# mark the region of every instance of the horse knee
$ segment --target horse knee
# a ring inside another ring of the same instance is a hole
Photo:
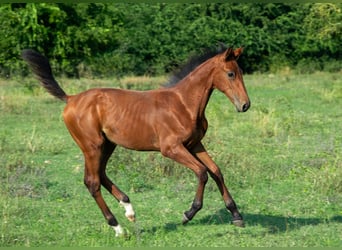
[[[125,203],[130,203],[130,200],[128,196],[126,195],[124,195],[121,201]]]

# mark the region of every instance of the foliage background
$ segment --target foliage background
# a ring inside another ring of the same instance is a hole
[[[258,3],[238,4],[234,3],[172,4],[83,3],[79,4],[69,3],[13,3],[0,5],[0,22],[2,26],[0,30],[0,77],[29,74],[20,57],[21,49],[32,48],[39,50],[51,59],[55,72],[70,77],[107,77],[127,75],[160,75],[170,72],[192,54],[200,52],[202,48],[213,46],[219,41],[235,47],[244,45],[245,51],[240,63],[245,72],[276,72],[285,68],[295,68],[301,73],[310,73],[317,70],[340,71],[342,18],[341,11],[342,3],[309,3],[305,4],[285,3]]]

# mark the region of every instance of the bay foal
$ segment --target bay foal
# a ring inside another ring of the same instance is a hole
[[[207,172],[214,179],[223,198],[226,207],[232,214],[234,225],[243,226],[243,220],[232,197],[227,188],[220,170],[208,154],[201,142],[206,132],[208,125],[205,115],[205,109],[213,90],[217,89],[223,92],[234,105],[239,112],[246,112],[250,106],[250,101],[243,82],[242,72],[237,64],[237,60],[242,52],[242,48],[235,49],[225,48],[208,58],[202,57],[202,61],[183,78],[167,87],[146,91],[136,91],[106,88],[95,88],[73,95],[67,95],[54,78],[48,59],[37,52],[32,50],[24,50],[22,55],[41,84],[48,92],[66,103],[63,115],[64,121],[72,137],[83,152],[85,161],[84,182],[86,186],[98,205],[109,225],[113,227],[117,236],[123,234],[123,230],[101,195],[101,185],[106,189],[124,206],[126,216],[130,221],[135,221],[135,214],[128,196],[119,189],[106,175],[106,164],[117,145],[133,150],[146,151],[160,151],[163,156],[170,158],[192,170],[198,178],[198,187],[190,209],[183,214],[183,225],[191,220],[202,207],[204,190],[208,177]]]

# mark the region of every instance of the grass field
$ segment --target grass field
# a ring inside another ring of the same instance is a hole
[[[100,211],[83,184],[83,166],[82,154],[71,138],[63,123],[61,115],[64,105],[45,92],[34,79],[0,80],[0,246],[207,246],[342,246],[342,74],[318,73],[307,75],[295,75],[285,72],[277,75],[246,75],[245,81],[252,103],[251,109],[246,113],[237,113],[231,103],[220,92],[214,92],[206,112],[209,123],[209,129],[204,141],[209,152],[221,168],[227,184],[245,219],[246,228],[237,228],[230,224],[231,215],[226,212],[219,193],[213,181],[209,180],[205,193],[204,207],[188,225],[181,226],[182,213],[188,209],[194,196],[197,180],[192,172],[155,153],[130,151],[120,148],[115,151],[108,165],[108,174],[130,197],[137,214],[137,223],[131,223],[126,220],[123,208],[110,196],[104,192],[105,199],[128,234],[128,238],[116,238],[113,230],[107,226]],[[108,86],[138,89],[154,88],[163,82],[163,78],[132,78],[117,80],[80,80],[60,79],[61,84],[67,93],[76,93],[91,87]]]

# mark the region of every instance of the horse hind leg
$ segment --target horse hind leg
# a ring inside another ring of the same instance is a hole
[[[85,170],[84,183],[100,209],[104,216],[108,224],[115,230],[116,236],[119,236],[123,234],[123,230],[115,217],[108,207],[102,196],[101,191],[101,184],[99,172],[99,165],[100,152],[89,152],[84,154],[85,158]]]
[[[90,115],[88,118],[86,124],[84,121],[80,127],[80,123],[76,121],[74,109],[67,106],[64,111],[63,115],[65,123],[72,137],[83,152],[85,164],[84,179],[84,183],[97,204],[109,225],[113,227],[117,236],[123,235],[124,231],[107,205],[101,193],[101,185],[102,185],[111,190],[114,195],[118,200],[122,200],[125,195],[121,193],[115,185],[110,185],[105,174],[105,169],[109,158],[117,145],[110,142],[102,132],[96,129],[99,125],[96,119]]]
[[[90,193],[95,200],[97,204],[102,212],[107,222],[114,230],[116,236],[120,236],[124,235],[123,229],[105,202],[101,193],[101,185],[103,185],[115,198],[121,202],[127,202],[123,204],[129,203],[129,198],[123,193],[110,181],[106,175],[105,171],[108,160],[114,150],[116,145],[110,142],[105,138],[102,137],[98,143],[94,142],[94,137],[92,144],[82,144],[82,149],[84,153],[85,161],[85,171],[84,182]],[[133,211],[133,216],[134,214],[133,209],[130,210]],[[93,145],[88,147],[87,145]]]
[[[135,222],[135,213],[131,204],[129,197],[116,186],[108,177],[105,170],[106,170],[106,165],[116,146],[117,145],[111,142],[107,139],[105,139],[105,140],[102,147],[102,154],[100,164],[100,179],[101,185],[103,185],[107,190],[110,193],[119,201],[120,205],[124,207],[125,209],[125,215],[129,221]]]

